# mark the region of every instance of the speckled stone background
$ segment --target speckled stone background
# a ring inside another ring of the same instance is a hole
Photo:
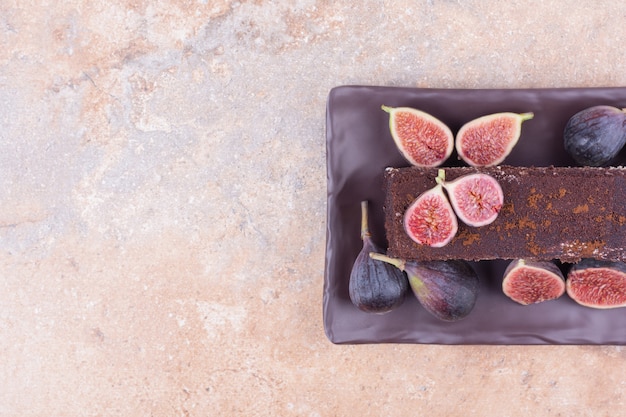
[[[322,325],[322,292],[324,263],[326,198],[325,103],[330,88],[346,84],[434,87],[561,87],[626,85],[626,3],[596,1],[515,2],[418,0],[343,2],[320,0],[77,1],[0,1],[0,415],[5,416],[557,416],[613,416],[625,406],[626,351],[620,347],[560,347],[387,345],[335,346],[326,339]]]

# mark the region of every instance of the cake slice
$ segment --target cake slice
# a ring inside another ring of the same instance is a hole
[[[589,258],[626,261],[626,169],[620,167],[602,168],[580,167],[527,167],[498,166],[487,168],[454,167],[445,169],[445,176],[448,181],[469,173],[482,172],[490,175],[497,179],[504,193],[504,204],[496,220],[487,226],[472,227],[459,222],[458,234],[445,247],[435,248],[417,244],[409,238],[403,227],[403,217],[406,209],[417,196],[435,185],[438,169],[410,168],[388,168],[385,173],[385,228],[391,256],[405,259],[428,260],[462,259],[472,261],[498,259],[510,259],[559,260],[563,262],[576,262],[583,258]]]

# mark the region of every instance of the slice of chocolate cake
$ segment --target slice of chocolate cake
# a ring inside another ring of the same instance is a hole
[[[462,175],[477,172],[487,173],[497,179],[504,193],[504,204],[496,220],[487,226],[477,227],[468,226],[459,221],[458,234],[445,247],[437,248],[416,244],[406,233],[403,226],[403,216],[408,206],[423,192],[436,185],[437,169],[407,168],[388,168],[385,174],[385,225],[390,255],[398,258],[423,260],[450,259],[480,260],[521,258],[543,260],[559,259],[563,262],[576,262],[583,258],[590,258],[626,261],[626,168],[524,167],[498,166],[489,168],[472,168],[466,167],[444,168],[446,181],[452,180]]]

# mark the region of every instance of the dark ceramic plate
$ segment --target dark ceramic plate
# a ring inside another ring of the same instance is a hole
[[[463,320],[453,323],[442,322],[428,314],[410,294],[399,309],[384,315],[366,314],[353,307],[348,295],[348,284],[351,267],[361,247],[360,232],[360,200],[370,201],[370,228],[376,242],[383,247],[388,246],[384,236],[382,175],[385,168],[409,166],[398,152],[389,133],[387,114],[380,109],[381,105],[414,107],[427,112],[442,120],[455,132],[466,122],[482,115],[506,111],[535,113],[535,118],[524,123],[520,140],[504,163],[519,166],[567,166],[575,164],[563,151],[562,133],[567,120],[576,112],[592,105],[603,104],[626,107],[626,88],[526,89],[482,90],[424,89],[386,87],[342,86],[333,89],[329,94],[327,106],[327,149],[328,205],[326,263],[323,302],[324,325],[327,336],[334,343],[518,344],[626,344],[626,309],[597,310],[580,306],[565,295],[559,299],[530,306],[518,305],[503,295],[501,288],[502,273],[508,262],[504,260],[479,262],[474,265],[481,279],[480,293],[474,310]],[[461,166],[454,153],[446,166]],[[623,165],[626,160],[624,150],[614,165]]]

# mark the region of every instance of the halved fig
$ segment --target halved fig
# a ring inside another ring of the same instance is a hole
[[[435,167],[441,165],[452,153],[454,146],[454,137],[450,129],[442,121],[427,113],[413,108],[405,107],[394,108],[383,105],[382,109],[389,114],[389,125],[391,134],[400,152],[412,165],[420,167]]]
[[[441,247],[449,243],[456,234],[458,227],[457,219],[451,206],[443,191],[442,185],[438,184],[431,189],[424,192],[419,196],[415,200],[407,209],[404,216],[404,228],[409,237],[418,244],[427,245],[433,247]]]
[[[493,166],[502,162],[510,153],[519,140],[522,122],[534,118],[533,112],[519,114],[508,112],[504,112],[483,116],[473,120],[463,125],[456,135],[456,147],[459,157],[471,166],[480,167]]]
[[[526,305],[538,303],[559,298],[565,291],[565,280],[561,271],[556,264],[550,261],[533,261],[521,259],[515,259],[505,269],[502,287],[504,294],[519,304]]]
[[[600,309],[605,309],[622,307],[626,307],[626,264],[622,262],[618,262],[588,259],[583,259],[578,263],[573,265],[567,275],[566,290],[569,296],[578,303],[584,306]]]
[[[470,226],[478,227],[490,224],[496,219],[503,205],[504,195],[501,187],[496,179],[487,174],[481,173],[467,174],[449,182],[445,181],[445,173],[443,169],[440,169],[436,181],[445,188],[454,211],[461,221]]]

